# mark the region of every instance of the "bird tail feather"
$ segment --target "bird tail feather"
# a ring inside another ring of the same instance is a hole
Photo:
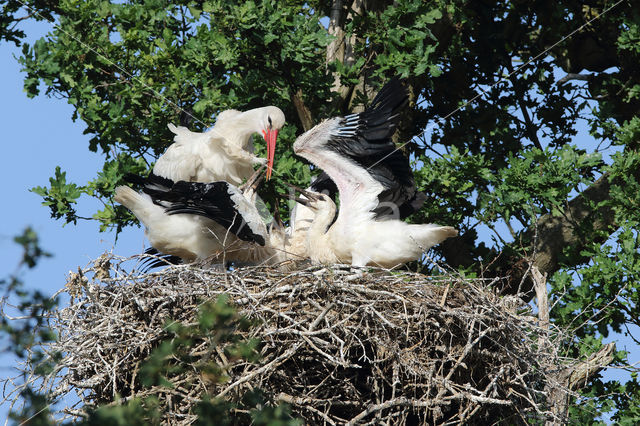
[[[114,200],[119,203],[133,211],[135,205],[140,203],[141,199],[140,194],[131,188],[126,186],[119,186],[115,188],[115,193]]]
[[[413,237],[418,244],[425,250],[440,243],[448,238],[454,237],[458,235],[458,231],[454,228],[450,226],[443,226],[432,224],[426,225],[416,225],[420,228],[413,228],[418,232],[412,233]]]
[[[163,208],[154,204],[148,196],[141,194],[129,187],[125,186],[118,186],[115,190],[114,200],[127,208],[146,226],[150,220],[163,212]]]

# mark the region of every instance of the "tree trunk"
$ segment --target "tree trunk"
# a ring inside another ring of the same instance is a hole
[[[314,125],[313,120],[311,113],[309,109],[305,104],[303,97],[302,89],[297,89],[297,91],[293,94],[292,99],[294,105],[300,121],[302,125],[305,132],[311,129]]]

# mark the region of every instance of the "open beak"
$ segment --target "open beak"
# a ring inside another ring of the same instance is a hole
[[[301,198],[285,194],[279,194],[279,193],[275,196],[282,199],[294,201],[298,203],[306,206],[312,208],[310,204],[310,200],[305,198]]]
[[[307,200],[298,198],[291,198],[298,202],[304,205],[308,205],[308,200],[317,201],[321,198],[320,197],[314,193],[310,192],[306,190],[286,182],[282,182],[295,192],[296,191],[302,193],[300,194],[304,196],[308,199]]]
[[[266,179],[269,180],[271,176],[273,168],[274,159],[276,142],[278,133],[278,130],[272,129],[263,130],[263,135],[265,140],[267,144],[267,164]]]

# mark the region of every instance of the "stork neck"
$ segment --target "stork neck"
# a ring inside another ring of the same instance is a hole
[[[313,246],[317,245],[327,239],[328,230],[335,216],[336,211],[336,207],[333,201],[328,201],[319,208],[309,228],[307,236],[307,244]]]
[[[258,108],[241,113],[232,120],[225,120],[216,124],[212,130],[224,136],[227,141],[232,144],[243,148],[247,148],[251,140],[251,136],[255,133],[259,133],[262,128],[262,115]]]

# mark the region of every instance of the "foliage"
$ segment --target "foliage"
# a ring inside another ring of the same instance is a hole
[[[24,357],[26,353],[37,347],[39,343],[49,341],[55,338],[44,325],[42,314],[57,305],[57,299],[52,299],[38,291],[25,289],[22,275],[25,271],[25,267],[29,269],[34,268],[39,261],[52,255],[41,247],[36,232],[30,227],[26,227],[22,234],[14,237],[14,242],[20,245],[23,251],[22,258],[15,272],[7,277],[0,279],[0,288],[3,294],[2,307],[6,309],[8,303],[12,303],[19,314],[14,316],[28,319],[12,320],[5,314],[0,320],[0,331],[3,337],[9,340],[2,350],[12,352],[19,357]]]
[[[304,186],[313,171],[292,156],[290,146],[302,129],[300,104],[310,112],[313,121],[350,111],[371,97],[381,82],[396,74],[407,78],[414,99],[399,128],[399,143],[415,165],[417,182],[430,199],[413,220],[456,225],[462,236],[435,249],[453,267],[475,275],[516,274],[516,269],[501,267],[503,257],[510,266],[542,250],[552,260],[547,263],[553,308],[552,321],[575,328],[574,353],[590,353],[613,331],[633,335],[638,316],[639,239],[638,235],[640,108],[640,13],[632,1],[531,1],[391,0],[359,2],[364,8],[347,13],[356,3],[346,0],[343,15],[336,22],[344,34],[326,29],[333,1],[220,0],[168,2],[148,0],[118,2],[62,0],[23,3],[5,0],[0,18],[0,40],[22,44],[21,19],[56,20],[50,34],[34,43],[22,43],[27,95],[59,96],[74,106],[73,119],[85,122],[90,150],[103,152],[106,164],[93,181],[83,184],[68,182],[64,171],[57,168],[48,186],[34,188],[55,217],[70,222],[89,217],[100,222],[101,230],[120,230],[136,220],[110,197],[125,173],[147,170],[172,140],[166,124],[173,121],[201,131],[213,123],[218,112],[228,108],[244,109],[271,104],[281,107],[288,119],[277,149],[276,176]],[[617,406],[616,421],[634,424],[640,400],[637,375],[625,384],[595,380],[570,411],[578,423],[590,422]],[[75,209],[80,196],[98,197],[106,206],[99,212],[81,213]],[[337,40],[347,53],[326,64],[327,47]],[[553,218],[558,227],[537,244],[532,236]],[[271,195],[279,186],[275,178],[264,191]],[[591,213],[587,216],[572,215],[577,205]],[[593,137],[577,139],[578,131]]]
[[[255,339],[243,340],[237,333],[248,329],[251,325],[250,321],[236,312],[235,308],[228,304],[227,297],[221,296],[215,301],[207,301],[200,305],[197,324],[185,325],[176,321],[170,321],[164,326],[169,336],[155,348],[140,369],[140,380],[145,389],[157,386],[173,388],[172,380],[187,372],[193,373],[193,368],[203,379],[212,384],[223,382],[227,380],[225,369],[207,356],[192,354],[195,347],[205,339],[208,351],[215,351],[217,347],[222,349],[230,361],[257,362],[260,358],[257,350],[259,342]],[[248,391],[237,401],[217,398],[204,394],[194,410],[198,417],[195,425],[205,425],[249,424],[293,426],[301,423],[292,418],[288,406],[284,404],[274,405],[272,400],[258,389]],[[120,425],[157,423],[164,417],[155,395],[142,398],[136,397],[121,404],[102,406],[91,412],[87,420],[81,424],[105,424]]]
[[[55,340],[56,336],[46,324],[45,314],[58,305],[58,298],[51,298],[39,291],[27,289],[22,277],[26,268],[31,269],[37,266],[39,261],[53,255],[41,247],[38,236],[31,227],[26,227],[22,233],[14,238],[14,242],[20,245],[23,252],[22,257],[15,272],[7,277],[0,279],[0,286],[3,296],[0,306],[3,314],[0,320],[0,337],[2,341],[2,355],[10,354],[19,359],[25,359],[29,357],[39,364],[36,374],[43,375],[49,373],[60,356],[59,354],[45,354],[42,349],[42,345]],[[10,413],[12,418],[17,421],[29,419],[29,424],[48,424],[49,407],[50,401],[46,395],[41,395],[26,387],[21,391],[21,398],[25,401],[24,408],[21,413]],[[14,379],[14,385],[28,383],[28,376],[24,374]]]
[[[194,356],[191,352],[204,339],[210,351],[221,348],[229,361],[258,362],[260,358],[258,350],[260,342],[256,339],[243,340],[238,333],[246,331],[253,326],[252,322],[237,313],[223,294],[214,301],[207,301],[201,304],[196,324],[184,325],[177,321],[168,321],[165,327],[168,336],[152,352],[140,368],[140,381],[144,387],[161,386],[173,387],[169,379],[194,368],[210,383],[224,382],[227,378],[224,368],[212,361],[206,362],[207,357]],[[48,376],[60,358],[59,354],[46,354],[41,351],[44,343],[52,341],[57,338],[46,322],[47,314],[58,305],[58,299],[46,297],[37,291],[25,291],[18,272],[8,278],[0,280],[0,285],[5,294],[2,310],[7,309],[6,299],[17,295],[21,303],[16,307],[25,319],[13,320],[3,315],[0,325],[0,335],[6,341],[4,351],[11,351],[20,358],[28,358],[35,367],[36,378]],[[274,404],[270,397],[257,389],[245,393],[238,401],[215,399],[208,395],[202,395],[201,400],[197,406],[198,424],[246,424],[294,426],[301,423],[293,419],[287,404]],[[154,397],[142,398],[134,398],[120,404],[100,406],[90,412],[88,418],[75,424],[142,425],[152,423],[157,424],[163,416]],[[10,418],[18,424],[50,425],[58,424],[51,416],[51,405],[55,403],[50,395],[37,393],[32,387],[32,379],[24,376],[20,395],[24,403],[22,409],[10,412]],[[40,247],[37,235],[28,227],[23,233],[13,239],[23,247],[23,258],[17,271],[23,266],[34,268],[40,259],[51,255]]]
[[[96,0],[80,4],[70,0],[59,2],[60,16],[58,26],[46,37],[31,45],[24,44],[21,62],[27,74],[25,88],[29,96],[39,95],[43,81],[46,95],[63,97],[76,108],[72,119],[81,119],[87,126],[85,133],[91,135],[88,149],[105,153],[105,167],[97,179],[84,186],[66,183],[65,173],[57,169],[49,188],[38,187],[33,190],[43,197],[54,218],[64,218],[67,223],[75,222],[79,217],[73,205],[83,193],[105,201],[105,208],[92,216],[101,222],[101,230],[128,225],[133,218],[110,201],[113,187],[124,182],[122,178],[127,172],[138,173],[171,143],[173,135],[167,128],[167,123],[179,123],[201,131],[213,124],[213,118],[219,111],[231,108],[247,109],[268,104],[280,105],[288,118],[296,117],[292,107],[286,107],[297,90],[304,90],[314,107],[329,97],[328,80],[317,64],[322,61],[321,49],[329,39],[309,4],[293,12],[290,6],[277,2],[207,2],[200,4],[181,2],[174,4],[155,2],[112,3]],[[293,127],[281,132],[278,157],[285,160],[293,155],[287,148],[294,140]],[[300,166],[287,170],[277,169],[286,177],[299,172]]]

